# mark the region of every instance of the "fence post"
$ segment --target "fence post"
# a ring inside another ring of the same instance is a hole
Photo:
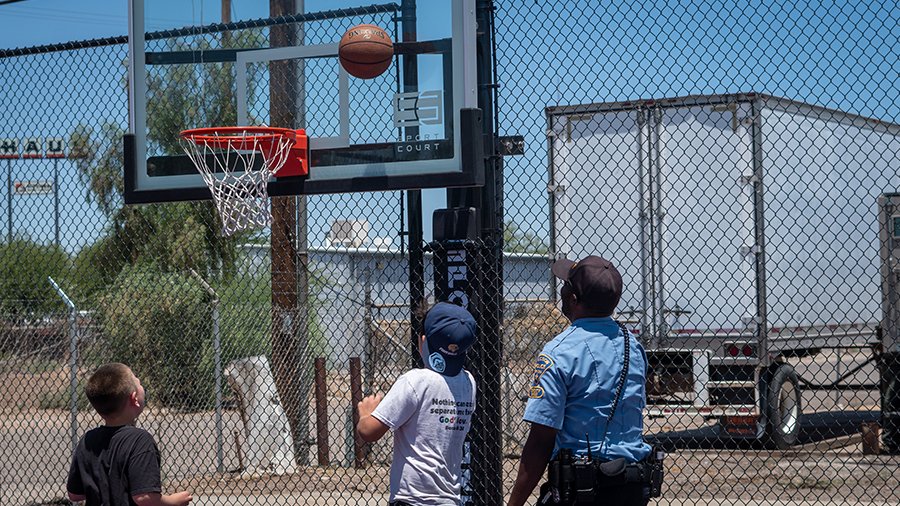
[[[217,292],[193,269],[190,270],[191,275],[200,282],[205,291],[212,297],[211,305],[212,309],[213,326],[212,330],[214,357],[214,374],[216,398],[216,414],[217,472],[224,472],[224,443],[223,420],[223,402],[221,357],[219,300]]]
[[[351,398],[352,420],[352,432],[354,444],[354,467],[360,469],[365,466],[366,454],[365,443],[359,435],[356,429],[359,422],[359,413],[357,408],[358,404],[362,399],[361,376],[361,362],[359,357],[350,357],[350,378]]]
[[[327,389],[325,359],[322,357],[315,358],[315,391],[317,423],[317,451],[318,465],[327,467],[330,463],[329,455],[328,428]]]
[[[78,442],[77,427],[77,400],[78,396],[77,391],[77,360],[78,356],[77,335],[77,314],[75,305],[52,278],[48,277],[49,281],[71,311],[70,322],[70,361],[69,359],[70,371],[71,407],[71,433],[72,451],[74,452]]]

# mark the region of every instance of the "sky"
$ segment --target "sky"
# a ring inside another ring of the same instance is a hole
[[[127,3],[123,0],[91,0],[80,2],[73,2],[62,0],[26,0],[0,5],[0,48],[20,48],[45,45],[78,40],[102,38],[127,34]]]
[[[19,48],[90,39],[127,35],[128,5],[127,0],[86,0],[78,2],[67,0],[24,0],[6,4],[0,1],[0,48]],[[178,0],[149,0],[159,8],[146,22],[147,31],[152,31],[206,24],[221,21],[220,1]],[[268,17],[268,2],[258,1],[234,0],[232,11],[232,20],[258,19]],[[337,5],[344,2],[313,1],[307,0],[306,11],[320,10],[329,4]]]
[[[88,0],[76,3],[62,0],[25,0],[5,4],[0,0],[0,49],[23,48],[128,35],[128,2],[124,0]],[[220,0],[145,0],[147,16],[145,27],[147,31],[157,31],[190,26],[201,26],[220,22],[222,18]],[[232,0],[231,21],[269,18],[268,2],[256,0]],[[423,220],[425,240],[431,241],[431,216],[434,210],[446,206],[445,190],[423,190]],[[323,0],[307,0],[302,4],[306,13],[372,4],[372,2]],[[420,11],[420,23],[430,23],[426,13]],[[399,246],[399,239],[393,237],[393,247]],[[73,249],[79,245],[71,245],[66,249]],[[387,226],[396,228],[394,224]]]
[[[896,1],[881,1],[864,4],[842,0],[824,3],[800,0],[732,2],[713,0],[686,2],[663,1],[602,3],[586,0],[552,2],[536,0],[514,5],[502,3],[497,27],[500,92],[499,116],[501,135],[525,134],[526,156],[505,158],[506,174],[529,179],[535,189],[546,183],[546,140],[543,136],[544,108],[553,104],[572,104],[757,91],[893,122],[900,122],[900,100],[898,96],[900,48]],[[11,3],[0,0],[0,48],[26,47],[127,34],[127,0],[90,0],[76,3],[62,0],[27,0]],[[146,23],[148,31],[214,23],[221,20],[220,0],[146,0],[153,6]],[[548,236],[545,194],[521,196],[508,191],[505,212],[514,222],[533,226],[532,232],[541,237]],[[268,2],[257,0],[232,0],[232,20],[268,18]],[[367,1],[305,0],[305,12],[371,4]],[[444,206],[443,190],[429,190],[424,197],[426,229],[430,227],[430,209]],[[421,10],[427,0],[420,0],[420,26],[433,22]],[[522,56],[533,42],[541,53],[538,57]],[[570,14],[582,11],[589,13],[574,19]]]

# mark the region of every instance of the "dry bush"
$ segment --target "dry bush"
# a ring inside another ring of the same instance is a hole
[[[387,365],[400,366],[405,368],[410,366],[410,346],[411,334],[408,320],[376,320],[372,320],[372,352],[377,356],[373,357],[375,363],[381,366]]]
[[[569,324],[566,318],[554,302],[547,301],[543,302],[517,304],[509,307],[503,330],[504,338],[504,354],[508,361],[524,361],[531,362],[536,358],[543,346]]]

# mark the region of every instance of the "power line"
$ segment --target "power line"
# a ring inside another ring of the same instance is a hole
[[[101,25],[108,25],[125,26],[127,20],[125,15],[119,15],[99,13],[89,13],[82,11],[68,11],[56,9],[51,11],[34,8],[22,8],[20,9],[12,8],[3,11],[4,18],[16,17],[46,21],[64,21],[96,24]],[[12,1],[10,0],[0,0],[1,1]]]
[[[65,21],[81,23],[88,23],[100,26],[111,26],[122,27],[126,26],[126,22],[124,19],[120,22],[115,22],[111,20],[102,20],[62,16],[63,17],[48,16],[41,14],[13,14],[16,16],[23,19],[31,19],[52,22],[63,22]],[[16,0],[20,2],[24,0]]]
[[[32,8],[26,8],[18,9],[12,8],[4,11],[4,17],[11,16],[48,21],[88,22],[92,24],[123,27],[127,25],[127,18],[124,14],[118,15],[114,14],[56,9],[49,11]],[[147,18],[148,23],[170,26],[182,23],[184,21],[162,18]],[[0,0],[0,6],[4,3],[26,1],[24,0]]]

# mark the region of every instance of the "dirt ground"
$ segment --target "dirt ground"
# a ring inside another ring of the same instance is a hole
[[[785,451],[774,451],[740,448],[710,450],[686,449],[670,453],[667,458],[664,497],[677,498],[746,500],[771,498],[802,501],[900,503],[900,456],[864,455],[859,437],[847,437],[840,440],[825,441]],[[375,461],[361,469],[337,465],[325,467],[310,466],[290,475],[244,478],[237,472],[215,472],[213,440],[196,437],[213,433],[214,423],[211,413],[182,414],[151,410],[139,423],[156,435],[163,450],[163,459],[171,465],[165,472],[166,492],[188,489],[196,496],[273,496],[303,494],[356,493],[387,493],[390,449],[387,443],[377,449]],[[0,374],[0,434],[5,445],[2,472],[3,504],[46,504],[64,492],[64,475],[70,450],[68,444],[47,445],[68,439],[68,412],[36,410],[38,393],[68,388],[69,378],[66,369],[38,374]],[[503,480],[505,494],[511,490],[518,464],[519,441],[525,433],[504,436]],[[328,387],[334,402],[331,413],[336,440],[344,423],[347,387],[336,383]],[[235,469],[237,462],[230,439],[226,447],[226,469]],[[239,416],[230,411],[226,417],[226,428],[238,423]],[[79,424],[86,428],[97,422],[86,412]],[[56,459],[48,457],[48,448],[59,454]],[[22,491],[15,497],[9,496],[18,486]]]
[[[858,443],[845,447],[825,451],[800,449],[783,452],[736,450],[684,450],[668,455],[663,493],[666,498],[698,498],[744,500],[776,497],[780,500],[894,503],[900,502],[900,457],[862,455]],[[191,489],[195,495],[234,496],[285,495],[347,491],[364,492],[387,491],[389,467],[374,466],[362,469],[329,468],[325,469],[309,468],[292,475],[242,479],[236,472],[176,481],[169,484],[171,490]],[[507,494],[512,487],[518,464],[518,458],[505,458],[504,463],[504,490]]]
[[[204,476],[174,481],[168,484],[167,488],[171,490],[190,490],[195,495],[236,496],[287,495],[317,492],[324,493],[338,491],[349,491],[364,492],[369,491],[383,483],[387,483],[389,467],[375,467],[359,470],[335,467],[328,468],[306,468],[292,474],[277,476],[273,475],[254,478],[242,478],[239,472],[227,473],[218,473],[212,476]]]
[[[14,372],[0,374],[0,412],[7,410],[25,410],[37,408],[42,395],[54,394],[64,392],[69,388],[70,380],[70,373],[68,369],[58,369],[46,372],[30,374],[26,373]]]

